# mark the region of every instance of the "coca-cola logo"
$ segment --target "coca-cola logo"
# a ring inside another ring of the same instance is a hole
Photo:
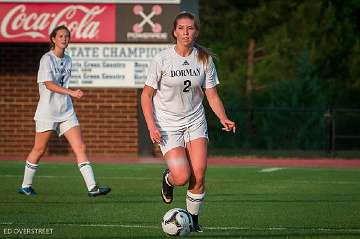
[[[52,7],[43,8],[41,12],[30,5],[22,4],[18,4],[9,9],[2,19],[0,27],[1,36],[6,39],[16,39],[20,38],[41,39],[47,40],[50,33],[54,28],[60,25],[66,25],[71,32],[72,39],[85,40],[92,40],[99,39],[99,33],[101,24],[105,25],[104,23],[97,19],[97,17],[104,13],[108,6],[92,5],[87,6],[83,5],[56,5]],[[110,22],[113,19],[109,19]]]

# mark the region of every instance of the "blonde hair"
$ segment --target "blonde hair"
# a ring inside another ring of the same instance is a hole
[[[199,35],[200,31],[200,22],[198,18],[192,13],[187,11],[183,11],[176,15],[176,16],[173,22],[172,36],[176,41],[176,38],[174,34],[174,32],[176,29],[178,22],[179,19],[187,18],[193,20],[195,28]],[[216,55],[208,49],[206,47],[202,46],[197,43],[196,42],[197,39],[195,39],[194,47],[198,50],[198,55],[197,57],[199,62],[202,62],[205,66],[208,62],[209,58],[210,55],[212,58],[216,58]]]
[[[53,38],[55,38],[58,31],[61,30],[66,30],[68,33],[70,37],[70,33],[71,34],[69,29],[64,25],[61,25],[53,29],[49,36],[50,43],[49,41],[50,46],[50,50],[53,50],[55,48],[55,44],[52,39]]]

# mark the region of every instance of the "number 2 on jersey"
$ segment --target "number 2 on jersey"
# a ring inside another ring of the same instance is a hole
[[[61,75],[60,78],[59,82],[61,87],[65,86],[64,85],[64,79],[65,75]]]
[[[183,92],[189,92],[190,91],[189,87],[191,86],[191,81],[189,80],[185,80],[184,82],[185,88],[184,86]]]

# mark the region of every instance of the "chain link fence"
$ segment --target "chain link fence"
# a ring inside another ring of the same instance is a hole
[[[249,109],[240,108],[227,110],[230,118],[236,122],[238,130],[236,134],[222,133],[221,126],[213,113],[207,111],[210,138],[209,147],[210,150],[235,151],[258,150],[263,151],[316,151],[326,155],[335,156],[341,151],[355,152],[360,150],[360,109],[346,109],[342,108],[320,109],[303,108],[299,109],[289,108],[281,108],[256,107]]]

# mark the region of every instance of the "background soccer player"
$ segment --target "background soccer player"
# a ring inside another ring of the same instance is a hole
[[[184,185],[189,182],[186,198],[187,209],[193,217],[194,225],[194,231],[200,232],[202,230],[198,223],[199,211],[205,196],[205,173],[207,165],[207,143],[208,139],[206,119],[202,100],[205,93],[210,106],[219,119],[225,131],[235,131],[235,123],[228,119],[222,102],[217,93],[216,86],[219,82],[214,63],[208,50],[195,43],[199,36],[200,26],[198,19],[191,12],[181,12],[176,17],[173,24],[173,36],[176,40],[176,45],[162,51],[155,57],[150,66],[141,99],[142,107],[152,142],[160,143],[160,147],[168,168],[163,174],[163,183],[161,195],[165,203],[171,203],[173,199],[173,187]]]
[[[74,151],[79,168],[87,187],[89,196],[106,195],[111,189],[107,187],[97,187],[92,168],[86,154],[86,150],[78,120],[72,104],[71,96],[79,99],[83,96],[83,92],[79,89],[75,90],[68,89],[71,73],[71,68],[72,64],[71,59],[68,55],[64,54],[70,40],[70,31],[64,26],[58,26],[49,35],[51,50],[42,56],[40,63],[37,79],[40,97],[34,119],[36,123],[35,143],[31,151],[26,160],[23,182],[21,187],[18,192],[25,195],[34,195],[36,194],[32,186],[33,179],[37,170],[39,160],[44,153],[51,135],[52,131],[56,131],[59,136],[64,135]]]

